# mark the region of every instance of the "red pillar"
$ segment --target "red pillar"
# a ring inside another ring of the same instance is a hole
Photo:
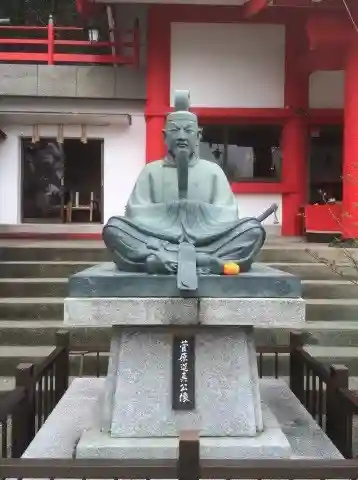
[[[165,152],[162,130],[164,129],[165,115],[169,110],[170,98],[170,47],[171,43],[170,32],[170,23],[164,14],[160,5],[149,5],[147,28],[148,28],[147,39],[147,77],[146,81],[147,89],[146,116],[146,161],[148,162],[162,158]]]
[[[343,183],[342,224],[342,236],[347,239],[358,239],[358,41],[353,41],[347,56],[345,75],[345,94],[344,117],[344,144],[343,167]]]
[[[295,116],[287,121],[283,129],[282,136],[282,151],[283,161],[282,174],[284,187],[282,210],[282,235],[287,236],[297,236],[302,235],[302,218],[300,215],[300,208],[306,201],[308,144],[307,137],[307,127],[305,119],[299,116]]]
[[[282,153],[282,181],[284,188],[282,203],[282,236],[297,236],[302,234],[301,227],[300,207],[306,202],[307,186],[308,142],[308,131],[305,119],[304,112],[308,107],[309,101],[309,72],[297,69],[297,60],[306,50],[305,39],[304,20],[295,19],[295,23],[286,25],[286,57],[285,80],[285,106],[295,112],[291,118],[287,120],[283,128],[281,145]]]

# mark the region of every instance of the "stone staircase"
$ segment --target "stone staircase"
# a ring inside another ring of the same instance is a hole
[[[110,260],[101,242],[87,241],[62,241],[0,240],[0,391],[13,387],[13,373],[19,362],[38,362],[53,349],[56,331],[62,327],[63,313],[63,299],[67,293],[67,277],[76,272],[97,263]],[[309,351],[323,362],[346,364],[350,369],[351,375],[358,375],[358,286],[346,279],[358,279],[358,273],[350,264],[341,250],[319,245],[306,244],[300,241],[289,241],[282,238],[270,239],[261,253],[259,261],[302,277],[304,294],[307,304],[307,322],[305,328],[308,334]],[[76,345],[108,344],[109,329],[79,328],[72,331],[71,342]],[[268,330],[257,332],[257,343],[287,343],[288,332]],[[344,272],[346,278],[339,277],[324,265],[315,263],[306,249],[307,248],[330,260],[334,260]],[[94,373],[94,356],[89,355],[85,361],[85,373]],[[72,374],[77,375],[80,368],[80,357],[75,357],[71,364]],[[101,369],[105,373],[107,357],[103,357]],[[287,363],[282,359],[284,369],[287,373]]]

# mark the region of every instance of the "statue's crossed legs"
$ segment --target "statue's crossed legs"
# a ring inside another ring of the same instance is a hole
[[[174,243],[144,234],[118,217],[112,217],[103,230],[103,240],[113,256],[113,260],[120,270],[136,272],[160,273],[175,274],[178,269],[178,261],[179,243]],[[222,273],[223,265],[229,262],[234,262],[238,264],[242,272],[249,270],[254,259],[265,241],[265,231],[260,222],[253,218],[238,220],[237,225],[224,235],[213,241],[195,246],[197,271],[204,274],[212,273],[217,274]]]

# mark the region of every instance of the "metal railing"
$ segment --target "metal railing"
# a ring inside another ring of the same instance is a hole
[[[45,478],[78,479],[163,479],[195,480],[204,479],[270,479],[274,480],[287,479],[356,479],[358,470],[358,460],[293,460],[289,459],[271,460],[237,460],[233,461],[223,460],[206,460],[200,459],[200,439],[197,432],[182,432],[179,437],[178,458],[173,460],[115,460],[27,459],[14,459],[0,460],[0,478],[26,478],[41,479]]]
[[[0,25],[0,62],[14,63],[44,63],[50,65],[62,63],[69,64],[87,64],[128,65],[139,66],[140,42],[139,21],[135,21],[133,28],[125,32],[120,37],[118,33],[116,42],[66,39],[57,39],[58,35],[66,33],[74,34],[79,33],[84,33],[86,29],[79,27],[73,27],[55,26],[51,17],[47,26],[18,26]],[[78,47],[90,50],[94,53],[73,53]],[[98,53],[99,49],[107,49],[112,52],[112,48],[116,53]],[[124,54],[120,52],[130,50],[132,54]],[[11,46],[11,51],[6,51],[5,46]],[[5,38],[5,34],[9,34],[10,38]],[[18,36],[13,37],[14,33]]]
[[[20,457],[41,427],[68,387],[69,369],[69,332],[61,331],[56,334],[56,347],[52,353],[36,366],[30,363],[21,363],[16,370],[16,385],[15,389],[2,395],[0,401],[1,458]]]
[[[0,397],[0,427],[2,424],[2,457],[17,457],[21,455],[67,389],[69,381],[71,356],[79,356],[83,361],[87,353],[96,359],[96,374],[100,375],[100,362],[103,351],[100,347],[70,348],[70,336],[68,331],[59,331],[56,335],[56,348],[40,365],[20,364],[17,369],[15,390]],[[268,374],[276,378],[280,378],[280,355],[289,359],[289,377],[290,387],[293,392],[346,458],[352,458],[352,428],[353,416],[358,413],[358,398],[348,388],[348,369],[342,366],[326,366],[315,359],[304,350],[301,334],[291,333],[289,346],[257,346],[259,374],[263,377],[263,365],[265,357],[273,359],[273,369]],[[81,360],[81,371],[84,364]]]

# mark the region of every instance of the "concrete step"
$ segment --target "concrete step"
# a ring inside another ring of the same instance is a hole
[[[67,277],[71,275],[94,265],[99,262],[92,262],[76,260],[72,261],[6,261],[0,262],[0,278],[52,278]],[[342,274],[342,278],[325,265],[317,263],[303,262],[299,263],[295,262],[269,262],[268,265],[298,276],[302,279],[315,280],[354,279],[358,279],[358,271],[353,266],[345,264],[338,264],[337,266]]]
[[[306,320],[311,321],[318,321],[323,319],[326,321],[334,321],[338,326],[340,321],[358,321],[358,299],[306,299]]]
[[[15,375],[17,365],[22,362],[28,362],[37,363],[42,361],[53,349],[53,347],[45,346],[40,347],[8,346],[2,346],[0,349],[0,376],[11,376]],[[342,364],[347,366],[351,376],[358,376],[358,347],[349,347],[345,346],[339,347],[312,346],[306,345],[306,350],[319,361],[327,365],[334,364]],[[71,357],[70,368],[70,374],[74,376],[89,375],[95,375],[97,368],[97,355],[94,353],[88,353],[84,352]],[[263,375],[272,376],[275,370],[275,355],[265,354],[263,361]],[[281,354],[278,361],[279,375],[289,376],[289,358],[288,354]],[[108,352],[99,355],[99,369],[100,375],[105,375],[107,371],[108,361]]]
[[[29,319],[36,320],[45,320],[50,319],[59,320],[63,320],[63,298],[53,297],[25,298],[8,297],[4,298],[0,298],[0,319],[15,320],[25,320]]]
[[[29,261],[25,262],[17,261],[0,262],[0,278],[57,278],[62,277],[66,278],[84,269],[94,266],[98,262],[67,261],[44,261],[40,262],[36,261]]]
[[[57,297],[43,297],[39,298],[35,297],[6,297],[0,299],[0,320],[63,320],[63,298]],[[358,299],[315,299],[306,299],[306,321],[318,321],[324,319],[327,321],[358,321]]]
[[[0,261],[16,262],[23,261],[36,261],[40,262],[47,261],[74,261],[101,262],[110,260],[110,256],[108,252],[104,247],[103,242],[75,241],[29,241],[23,240],[18,242],[6,243],[0,243]],[[358,253],[357,249],[352,249],[346,250],[338,248],[333,248],[320,244],[306,244],[302,242],[296,242],[292,243],[285,241],[280,242],[268,242],[261,251],[258,257],[258,261],[266,262],[315,263],[314,255],[318,255],[330,261],[334,261],[338,263],[351,263],[345,252],[348,252],[348,256],[353,255],[358,258]]]
[[[322,244],[283,244],[282,245],[266,244],[257,257],[257,261],[267,263],[285,262],[292,263],[322,263],[316,259],[317,255],[321,258],[329,262],[335,262],[338,264],[342,264],[353,265],[351,257],[358,258],[358,249],[347,249],[335,248]]]
[[[0,297],[45,297],[66,297],[68,290],[68,278],[0,278]]]
[[[358,270],[351,265],[341,263],[336,265],[342,275],[339,275],[323,264],[306,262],[297,263],[293,262],[269,262],[267,265],[297,276],[302,279],[311,280],[338,280],[343,279],[347,280],[354,279],[358,280]]]
[[[0,278],[0,297],[39,297],[66,297],[68,293],[68,279],[63,276],[58,278]],[[303,298],[357,298],[358,288],[357,280],[347,281],[349,280],[340,280],[338,276],[335,280],[302,280]]]
[[[57,331],[65,329],[62,320],[0,320],[0,345],[5,346],[28,346],[26,345],[38,346],[55,345]],[[78,327],[78,328],[69,328],[71,345],[73,346],[86,348],[88,346],[98,345],[105,347],[109,350],[110,337],[111,331],[110,327]]]
[[[308,299],[318,299],[322,298],[326,299],[355,299],[358,295],[358,287],[357,280],[339,280],[339,276],[337,280],[303,280],[302,282],[303,298]]]
[[[64,328],[63,322],[59,320],[0,320],[0,345],[5,346],[39,346],[54,345],[56,332]],[[305,337],[305,343],[309,344],[327,346],[354,346],[358,347],[358,322],[307,321],[302,331],[306,333]],[[83,347],[98,345],[109,349],[110,337],[110,328],[106,327],[78,327],[69,329],[71,340],[71,345]],[[256,345],[286,345],[289,341],[289,331],[280,329],[259,329],[255,331]]]
[[[15,247],[8,246],[0,248],[0,261],[36,261],[40,262],[47,261],[75,261],[79,260],[97,263],[110,260],[109,252],[105,249],[103,243],[91,242],[88,246],[88,242],[70,242],[65,241],[61,242],[57,245],[49,242],[40,242],[34,243],[23,241],[23,243]]]
[[[53,346],[0,346],[0,376],[5,376],[9,377],[15,375],[17,365],[20,363],[31,363],[38,364],[44,360],[46,356],[50,354],[54,348]],[[89,353],[83,350],[70,358],[70,375],[76,376],[87,375],[95,376],[97,368],[97,357],[96,353]],[[105,375],[107,371],[108,361],[108,352],[100,354],[99,361],[99,369],[100,375]]]

